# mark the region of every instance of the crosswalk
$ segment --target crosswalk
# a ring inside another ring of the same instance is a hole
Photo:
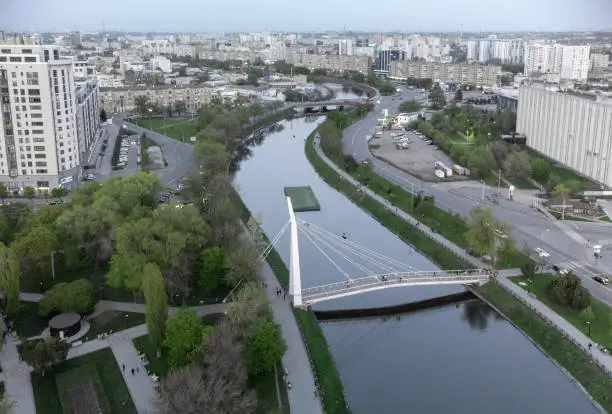
[[[576,274],[580,275],[589,273],[585,268],[584,270],[582,263],[581,263],[577,261],[566,261],[568,262],[557,263],[556,265],[561,269],[574,272]]]

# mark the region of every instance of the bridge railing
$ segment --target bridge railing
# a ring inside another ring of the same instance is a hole
[[[346,286],[348,284],[355,285],[372,280],[393,279],[402,279],[418,277],[423,278],[438,278],[447,276],[450,277],[464,276],[483,275],[490,275],[490,269],[469,269],[467,270],[443,270],[421,271],[397,272],[367,276],[346,281],[334,282],[327,284],[302,289],[303,294],[313,293],[321,290],[326,291],[328,290]]]
[[[465,283],[465,284],[488,280],[492,273],[487,269],[475,269],[471,270],[447,271],[434,271],[414,272],[392,273],[381,275],[368,276],[347,281],[339,282],[308,288],[302,290],[302,298],[305,303],[317,299],[340,294],[355,293],[377,288],[397,286],[406,286],[418,284],[441,283]]]

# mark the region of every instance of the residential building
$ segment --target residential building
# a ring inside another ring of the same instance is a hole
[[[213,88],[203,85],[160,85],[156,86],[127,87],[117,88],[108,88],[100,89],[100,104],[109,115],[115,113],[127,111],[133,111],[136,109],[135,102],[136,97],[141,96],[146,96],[151,103],[164,107],[169,105],[173,105],[178,101],[183,101],[188,111],[195,111],[205,104],[209,103],[215,93]]]
[[[371,69],[372,64],[371,59],[367,56],[353,56],[331,55],[320,55],[296,53],[288,54],[288,63],[292,63],[296,66],[306,67],[310,69],[323,69],[339,71],[354,71],[366,73]]]
[[[589,58],[590,46],[586,45],[582,46],[574,46],[555,44],[532,44],[526,46],[525,53],[525,69],[524,71],[526,75],[539,74],[553,74],[557,75],[559,79],[567,80],[586,81],[590,63]]]
[[[524,42],[520,39],[504,39],[488,38],[490,39],[473,40],[467,41],[467,59],[471,61],[476,61],[485,63],[492,59],[500,59],[502,64],[522,64],[524,61]]]
[[[163,56],[157,56],[151,59],[152,68],[153,70],[158,69],[165,73],[171,73],[172,71],[172,65],[171,60]]]
[[[590,71],[594,72],[598,72],[608,67],[609,65],[609,60],[610,56],[606,54],[596,53],[591,53],[590,58]]]
[[[58,187],[63,177],[73,176],[80,163],[80,154],[77,130],[77,112],[76,89],[73,72],[73,59],[60,57],[58,46],[20,45],[1,45],[0,50],[0,125],[0,182],[14,192],[21,192],[26,186],[42,190]]]
[[[81,163],[86,164],[88,151],[100,133],[101,121],[100,123],[99,88],[96,76],[90,76],[88,79],[76,82],[76,110],[77,132],[79,152]]]
[[[339,55],[343,55],[352,56],[356,54],[355,47],[355,43],[353,39],[341,39],[343,40],[339,40],[339,49],[338,53]]]
[[[377,70],[386,72],[390,72],[390,63],[393,61],[401,61],[405,60],[405,52],[398,50],[384,50],[379,52],[378,57],[377,66]]]
[[[612,114],[612,103],[597,96],[553,91],[544,88],[529,86],[522,86],[519,91],[519,101],[517,117],[517,132],[526,136],[529,147],[595,181],[608,187],[612,186]]]
[[[501,75],[501,66],[470,64],[453,64],[434,62],[422,62],[392,61],[390,64],[390,76],[393,78],[404,79],[408,78],[425,79],[431,79],[437,82],[454,83],[458,82],[482,86],[491,86],[499,84],[499,79]]]

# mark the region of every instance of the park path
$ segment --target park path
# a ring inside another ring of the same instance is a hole
[[[140,358],[131,338],[123,331],[108,338],[113,354],[122,373],[123,377],[133,401],[139,414],[148,414],[154,412],[155,387],[152,379],[148,374],[145,365],[141,362]]]
[[[310,360],[289,299],[282,295],[276,296],[276,289],[280,285],[268,261],[263,261],[261,277],[267,285],[266,292],[275,320],[281,327],[282,335],[287,345],[287,351],[283,357],[282,364],[288,373],[287,379],[291,384],[291,389],[287,390],[291,414],[322,414],[323,410],[319,399],[315,391],[315,379]],[[280,385],[287,387],[286,383]]]
[[[19,341],[11,336],[7,335],[0,354],[0,365],[4,374],[4,378],[5,395],[9,403],[13,404],[13,412],[20,414],[36,414],[36,410],[33,390],[30,378],[31,369],[27,363],[21,361],[17,347]]]

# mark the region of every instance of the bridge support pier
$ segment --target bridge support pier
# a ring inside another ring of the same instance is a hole
[[[290,259],[289,294],[294,307],[299,308],[303,308],[301,281],[300,262],[298,240],[298,232],[297,223],[292,204],[291,198],[286,196],[289,213],[290,225],[290,235],[291,239],[290,244]]]

